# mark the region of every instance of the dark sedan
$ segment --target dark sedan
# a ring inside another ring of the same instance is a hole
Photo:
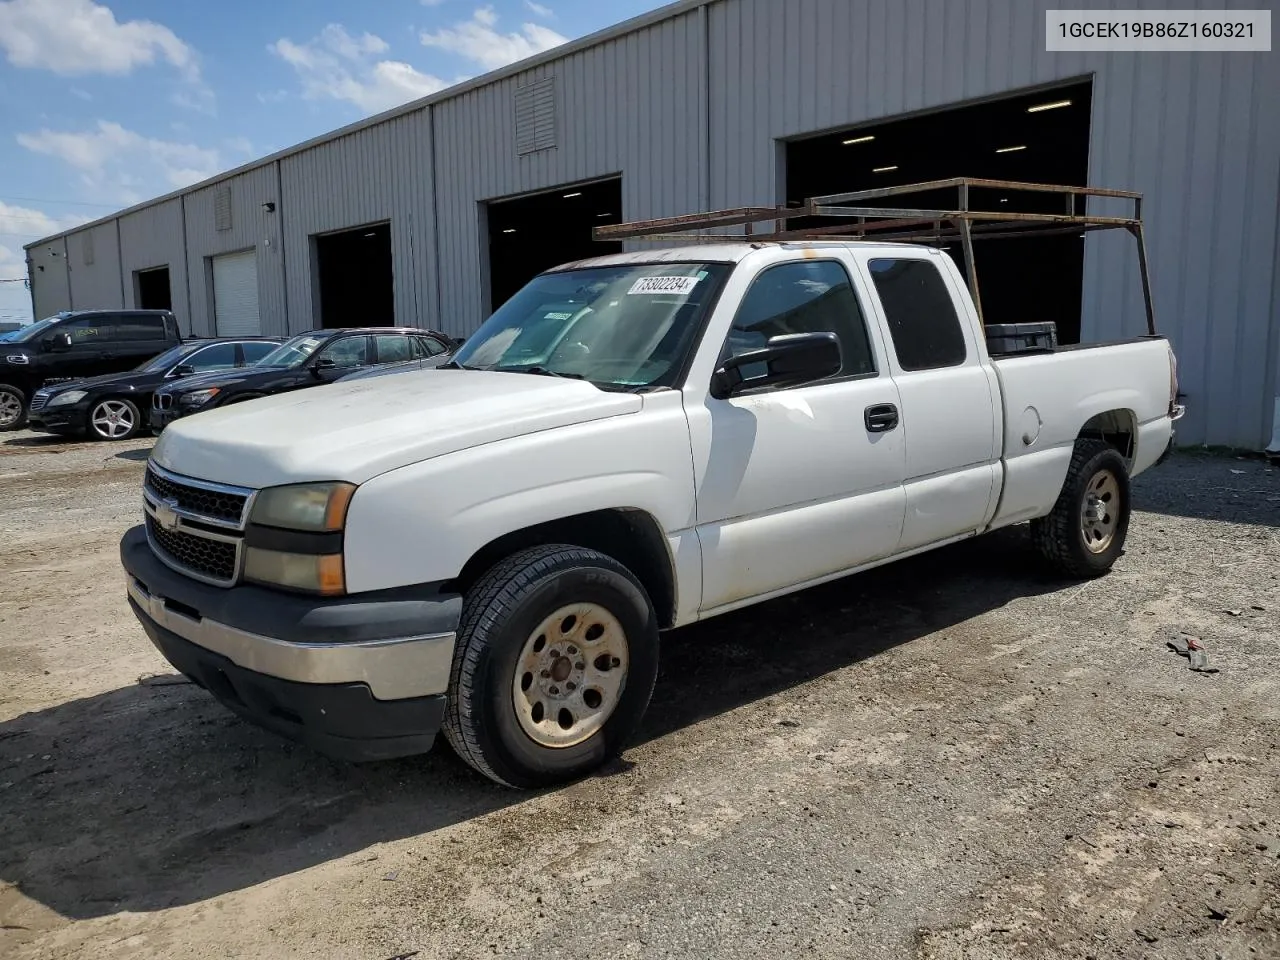
[[[30,429],[59,434],[85,434],[94,439],[113,441],[127,440],[145,429],[153,393],[159,387],[210,373],[227,373],[247,369],[273,351],[280,343],[279,338],[194,339],[175,346],[129,371],[61,382],[41,387],[32,396],[29,418]]]
[[[197,412],[230,404],[333,382],[362,368],[435,358],[453,350],[453,341],[445,334],[413,328],[374,327],[319,330],[298,335],[281,344],[252,370],[234,371],[204,375],[169,385],[155,392],[152,402],[151,427],[157,432],[176,419]]]

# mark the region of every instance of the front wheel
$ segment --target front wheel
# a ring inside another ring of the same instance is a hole
[[[1077,579],[1094,578],[1107,573],[1122,553],[1130,518],[1130,485],[1126,462],[1118,451],[1099,440],[1079,440],[1076,444],[1062,490],[1052,512],[1048,516],[1032,521],[1031,530],[1033,541],[1040,552],[1058,572]]]
[[[0,384],[0,432],[16,430],[22,427],[25,423],[27,418],[26,395],[18,388],[5,384]]]
[[[88,419],[89,433],[97,439],[112,441],[123,441],[136,436],[142,428],[142,418],[138,407],[130,400],[123,398],[114,398],[101,401],[91,408]]]
[[[533,788],[566,782],[584,776],[617,754],[637,728],[652,694],[658,666],[658,620],[644,588],[624,566],[606,555],[576,546],[550,545],[523,550],[496,565],[468,591],[454,654],[444,732],[448,741],[461,758],[480,773],[508,787]]]

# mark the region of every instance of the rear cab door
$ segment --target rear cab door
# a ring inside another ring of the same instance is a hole
[[[890,370],[899,390],[905,453],[905,514],[898,551],[905,551],[982,530],[993,513],[999,492],[1002,415],[999,388],[979,336],[976,317],[955,265],[938,250],[907,246],[857,249],[855,255],[872,296],[872,308],[889,355]]]
[[[703,616],[824,579],[893,554],[899,541],[903,515],[904,434],[891,417],[900,402],[881,337],[866,307],[866,289],[844,247],[805,249],[769,247],[742,260],[729,278],[690,371],[683,394],[694,462],[697,531],[703,555]],[[752,389],[723,400],[709,395],[710,376],[725,358],[763,345],[773,336],[810,332],[832,332],[840,339],[844,365],[836,376],[800,386]]]

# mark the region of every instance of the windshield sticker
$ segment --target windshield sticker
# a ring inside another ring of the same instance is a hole
[[[550,320],[568,320],[574,315],[570,312],[549,312],[544,315],[543,319]]]
[[[652,276],[638,279],[628,291],[628,295],[645,294],[663,294],[686,295],[691,294],[699,280],[699,277],[683,276]]]

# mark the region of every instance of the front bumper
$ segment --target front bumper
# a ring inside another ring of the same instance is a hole
[[[130,605],[154,644],[170,663],[242,717],[340,760],[375,760],[429,751],[443,716],[461,597],[422,587],[335,598],[304,597],[247,585],[225,589],[201,584],[166,567],[151,552],[143,527],[134,527],[120,542]]]
[[[32,430],[59,433],[80,432],[86,430],[89,410],[89,404],[82,402],[53,407],[45,406],[38,410],[29,412],[28,419],[29,426]]]
[[[150,408],[149,424],[153,432],[158,434],[170,423],[194,411],[190,411],[179,407],[175,404],[167,408],[161,409],[154,406]]]

